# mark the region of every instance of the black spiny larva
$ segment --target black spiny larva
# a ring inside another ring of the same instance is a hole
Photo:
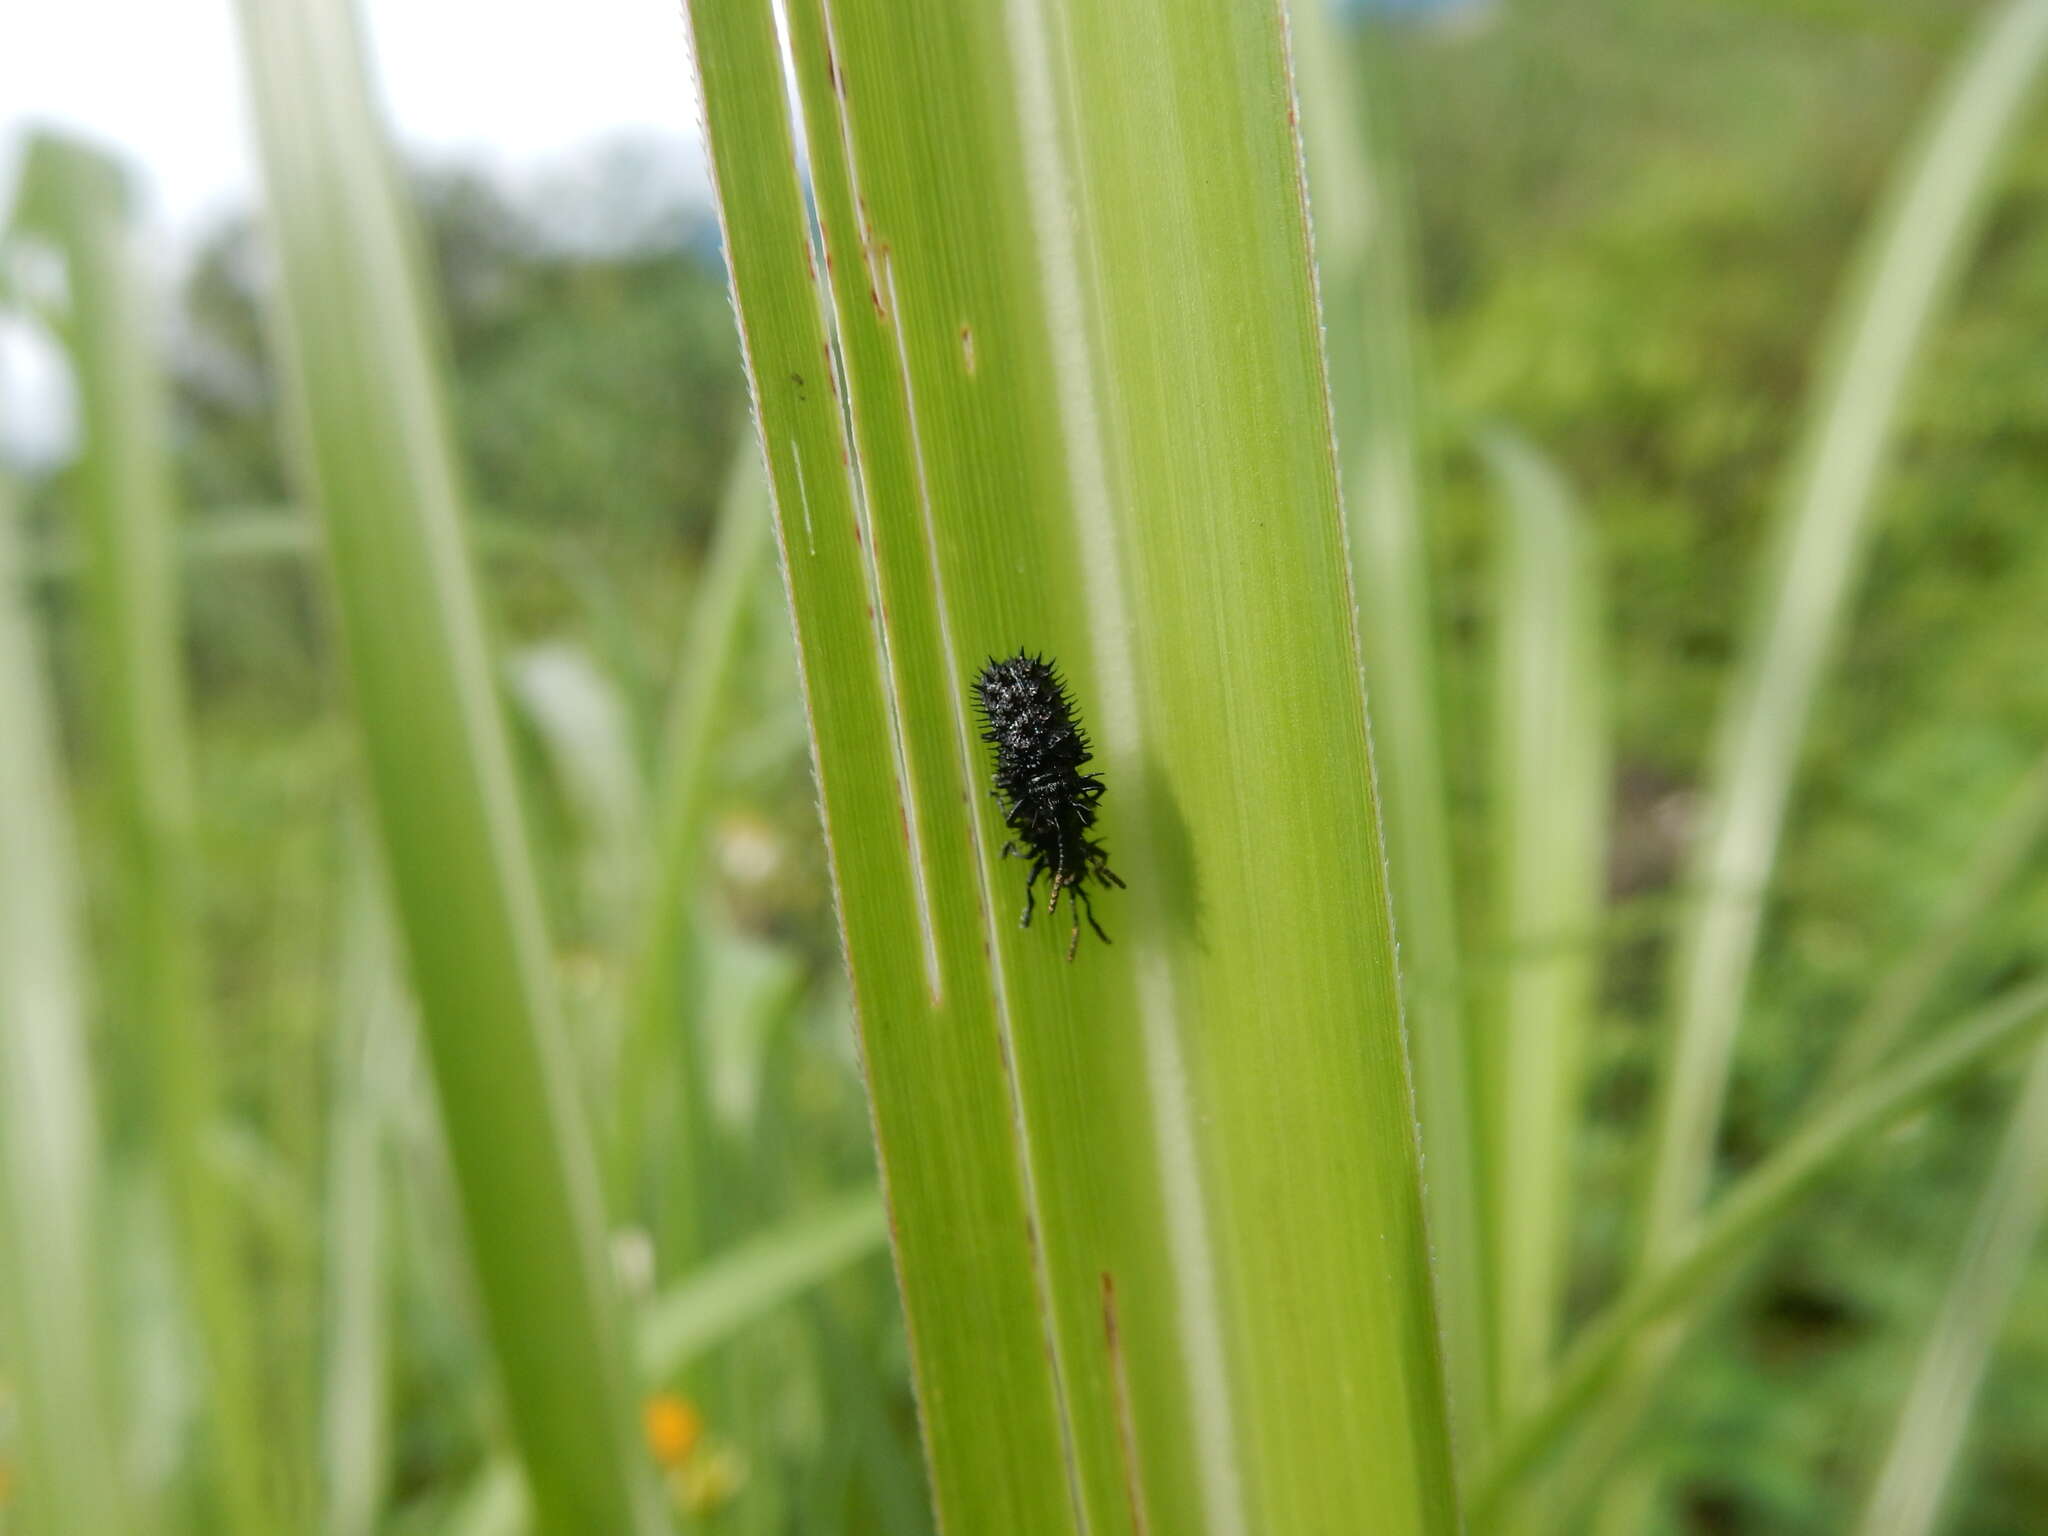
[[[1021,925],[1031,922],[1036,881],[1042,874],[1050,877],[1049,915],[1056,911],[1062,891],[1072,891],[1073,924],[1067,954],[1070,962],[1076,953],[1082,914],[1104,943],[1110,942],[1094,916],[1086,883],[1122,888],[1125,883],[1108,868],[1106,849],[1090,835],[1104,788],[1099,776],[1082,771],[1091,754],[1088,738],[1079,725],[1065,683],[1044,657],[1021,652],[1005,660],[989,659],[973,685],[977,709],[985,725],[981,737],[995,748],[994,797],[1003,807],[1006,824],[1017,837],[1002,852],[1032,858]]]

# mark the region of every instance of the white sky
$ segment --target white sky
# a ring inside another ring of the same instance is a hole
[[[541,171],[593,141],[621,131],[673,140],[692,186],[704,185],[680,0],[358,0],[368,19],[380,92],[403,143],[441,158],[472,160],[511,172]],[[86,131],[123,152],[142,173],[151,214],[181,247],[202,231],[210,215],[251,197],[255,179],[229,0],[5,0],[0,18],[0,198],[9,197],[23,128],[49,121]]]
[[[377,88],[401,143],[436,160],[482,165],[515,182],[547,177],[593,144],[626,133],[642,144],[673,145],[676,184],[707,197],[680,0],[357,0],[369,25]],[[24,130],[46,123],[81,131],[124,156],[136,173],[166,281],[222,213],[254,201],[256,177],[230,0],[0,0],[0,211],[10,204]],[[0,456],[33,465],[62,457],[71,436],[68,380],[52,347],[25,326],[0,315]]]

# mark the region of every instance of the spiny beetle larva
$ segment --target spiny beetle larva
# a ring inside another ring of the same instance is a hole
[[[1067,958],[1076,956],[1082,914],[1104,943],[1110,942],[1094,915],[1086,884],[1123,888],[1124,883],[1108,866],[1106,849],[1090,835],[1105,786],[1097,775],[1082,770],[1092,754],[1063,679],[1043,656],[1021,652],[1006,660],[988,660],[974,683],[975,705],[985,727],[981,737],[995,749],[993,796],[1003,808],[1006,824],[1016,836],[1002,852],[1032,858],[1021,925],[1030,926],[1036,882],[1042,874],[1050,877],[1049,915],[1056,911],[1063,890],[1072,892],[1073,921]]]

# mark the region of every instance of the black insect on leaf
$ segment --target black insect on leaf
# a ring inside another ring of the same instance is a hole
[[[1030,925],[1038,878],[1049,876],[1048,914],[1055,912],[1063,892],[1072,892],[1073,923],[1067,955],[1070,962],[1076,954],[1082,914],[1105,944],[1110,940],[1095,918],[1087,887],[1090,880],[1103,887],[1125,885],[1108,867],[1106,849],[1091,836],[1104,786],[1098,776],[1082,770],[1091,757],[1089,739],[1079,725],[1065,683],[1044,657],[1021,652],[1005,660],[990,659],[975,680],[975,704],[985,727],[981,737],[995,749],[994,795],[1015,838],[1002,852],[1031,858],[1021,925]]]

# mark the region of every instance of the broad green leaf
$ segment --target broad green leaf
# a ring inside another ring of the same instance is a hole
[[[797,632],[821,793],[940,1519],[961,1532],[1451,1530],[1456,1517],[1416,1157],[1282,17],[1237,3],[791,4],[786,17],[821,244],[814,244],[768,0],[700,0],[690,10],[716,184]],[[1068,964],[1068,914],[1019,929],[1022,870],[1007,861],[968,693],[982,660],[1022,649],[1052,655],[1069,676],[1107,788],[1100,829],[1128,888],[1096,899],[1113,948],[1091,937]]]
[[[278,268],[277,318],[307,498],[318,504],[382,850],[466,1222],[470,1258],[541,1526],[553,1532],[653,1532],[660,1524],[628,1411],[626,1360],[602,1240],[595,1158],[582,1118],[462,520],[462,495],[411,228],[369,97],[356,19],[348,0],[248,0],[239,9]]]

